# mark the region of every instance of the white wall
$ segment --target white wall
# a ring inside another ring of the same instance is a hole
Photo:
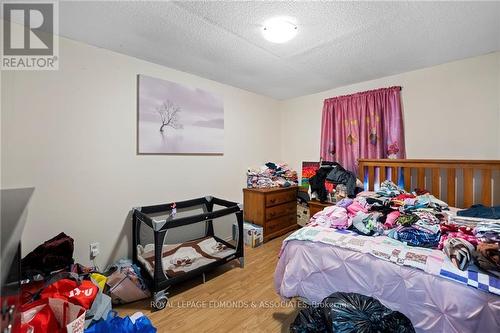
[[[35,186],[36,190],[31,202],[28,220],[23,239],[24,253],[28,252],[43,241],[63,231],[75,238],[77,261],[88,264],[89,242],[100,241],[102,255],[97,260],[100,266],[113,259],[126,255],[131,226],[126,220],[130,209],[137,206],[183,200],[208,195],[213,195],[242,202],[242,188],[246,185],[245,172],[247,167],[279,158],[279,144],[271,145],[272,139],[280,141],[279,114],[275,100],[205,79],[95,47],[60,38],[60,71],[2,72],[2,168],[2,188]],[[225,124],[225,147],[223,156],[136,156],[136,74],[144,74],[219,93],[224,98]]]
[[[500,52],[495,53],[369,81],[284,101],[280,103],[282,122],[282,144],[281,157],[295,168],[299,168],[302,160],[319,161],[320,130],[323,99],[378,88],[397,85],[402,86],[402,97],[404,113],[407,158],[437,158],[496,159],[500,158],[500,69]]]

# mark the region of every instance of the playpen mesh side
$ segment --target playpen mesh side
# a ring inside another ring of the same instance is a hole
[[[176,277],[190,271],[229,256],[235,253],[238,245],[238,228],[237,217],[235,212],[212,220],[199,222],[167,229],[163,241],[161,267],[167,278]],[[145,267],[151,276],[154,276],[155,256],[160,255],[155,252],[154,239],[154,230],[143,223],[139,231],[138,243],[138,259]],[[178,209],[174,219],[202,214],[208,211],[206,205],[199,205],[186,208]],[[171,210],[153,214],[148,214],[149,217],[159,220],[164,219],[171,215]],[[212,211],[220,210],[227,207],[215,205]]]

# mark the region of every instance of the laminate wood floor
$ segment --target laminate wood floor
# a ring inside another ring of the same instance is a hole
[[[285,235],[268,242],[257,248],[245,247],[245,268],[240,268],[237,260],[220,267],[206,274],[206,281],[203,285],[202,276],[171,287],[168,306],[163,310],[151,313],[150,306],[150,299],[125,305],[115,308],[120,315],[130,315],[137,311],[141,311],[149,317],[160,333],[167,332],[288,332],[289,325],[294,319],[298,311],[296,304],[292,302],[283,302],[274,290],[273,274],[278,259],[277,255]]]

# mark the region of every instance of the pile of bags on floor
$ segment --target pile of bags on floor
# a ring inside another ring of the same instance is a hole
[[[354,198],[346,198],[314,215],[309,222],[309,226],[317,226],[340,229],[350,229],[360,234],[370,236],[384,235],[412,246],[441,249],[460,270],[465,270],[474,260],[478,266],[492,274],[500,277],[500,224],[487,219],[499,219],[499,207],[474,206],[466,210],[458,211],[455,216],[446,203],[438,199],[424,189],[416,189],[410,194],[387,179],[380,186],[378,191],[363,191]]]
[[[301,310],[290,327],[290,332],[295,333],[328,333],[332,332],[353,333],[377,333],[381,332],[390,333],[414,333],[415,331],[411,321],[404,315],[397,311],[393,311],[383,305],[376,299],[356,293],[344,293],[338,292],[327,297],[318,305],[309,305]]]
[[[269,162],[259,168],[249,168],[247,171],[247,188],[263,188],[284,187],[288,187],[293,185],[297,185],[298,179],[297,172],[289,168],[287,164],[283,163],[277,163]]]
[[[101,273],[95,268],[89,268],[73,262],[74,239],[62,233],[43,243],[21,260],[22,273],[25,280],[21,286],[21,323],[20,332],[83,333],[119,332],[130,333],[156,333],[155,329],[147,317],[140,313],[123,318],[118,316],[112,309],[112,304],[117,304],[134,301],[151,296],[140,274],[139,268],[127,260],[121,260]]]

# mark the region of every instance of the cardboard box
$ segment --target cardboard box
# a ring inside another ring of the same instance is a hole
[[[249,246],[253,248],[262,245],[263,241],[263,229],[261,226],[255,225],[244,221],[243,226],[243,238],[245,245]],[[234,223],[232,229],[233,240],[237,240],[238,231],[238,227],[237,223]]]

